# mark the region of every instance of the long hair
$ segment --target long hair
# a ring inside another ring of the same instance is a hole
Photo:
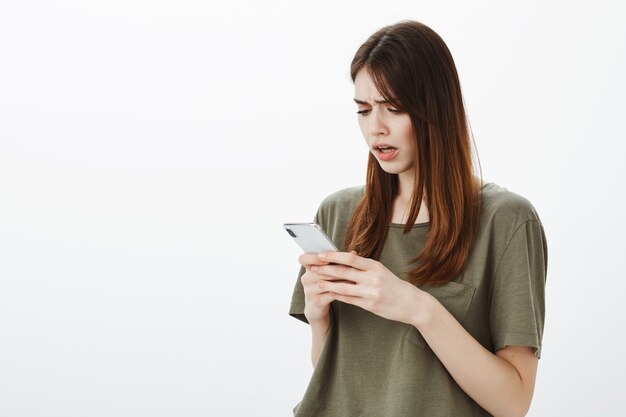
[[[416,220],[423,196],[429,212],[430,224],[424,249],[410,261],[418,266],[407,272],[407,280],[415,284],[441,285],[454,280],[463,270],[479,226],[481,207],[482,169],[479,184],[474,180],[469,128],[461,92],[460,82],[452,56],[441,37],[424,24],[413,21],[402,21],[396,24],[384,27],[369,37],[358,49],[351,64],[351,76],[353,83],[360,70],[367,70],[383,98],[410,117],[417,146],[415,157],[416,164],[413,197],[408,220],[404,228],[404,234],[409,232]],[[348,252],[354,250],[361,256],[379,259],[392,216],[393,202],[399,191],[398,175],[385,172],[370,152],[368,161],[365,194],[355,209],[347,230],[344,245]]]

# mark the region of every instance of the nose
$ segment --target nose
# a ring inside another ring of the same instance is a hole
[[[370,136],[375,137],[388,134],[388,129],[384,120],[381,109],[375,108],[370,112],[369,123],[369,132]]]

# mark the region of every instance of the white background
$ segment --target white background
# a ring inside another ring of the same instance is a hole
[[[323,197],[341,188],[363,184],[367,151],[357,125],[348,65],[360,44],[378,28],[405,19],[421,20],[443,36],[455,59],[485,178],[531,200],[543,221],[550,248],[545,336],[531,416],[616,416],[626,414],[623,396],[625,303],[624,240],[626,72],[626,7],[619,1],[578,2],[414,1],[307,2],[105,1],[4,1],[0,6],[0,416],[290,416],[311,376],[309,327],[287,315],[300,252],[282,228],[283,221],[310,221]]]

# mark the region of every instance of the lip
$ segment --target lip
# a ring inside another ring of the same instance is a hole
[[[388,161],[394,158],[399,153],[399,149],[396,149],[391,152],[385,153],[381,152],[377,147],[376,149],[376,153],[379,159],[384,161]]]
[[[387,143],[378,143],[374,145],[373,144],[372,148],[376,154],[379,160],[384,161],[390,161],[398,155],[399,149],[397,149],[397,148],[390,152],[385,153],[380,151],[380,148],[393,148],[395,147]]]

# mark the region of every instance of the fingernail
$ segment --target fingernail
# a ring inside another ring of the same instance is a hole
[[[325,257],[325,253],[321,252],[323,253],[319,253],[318,255],[319,259],[324,259]]]

